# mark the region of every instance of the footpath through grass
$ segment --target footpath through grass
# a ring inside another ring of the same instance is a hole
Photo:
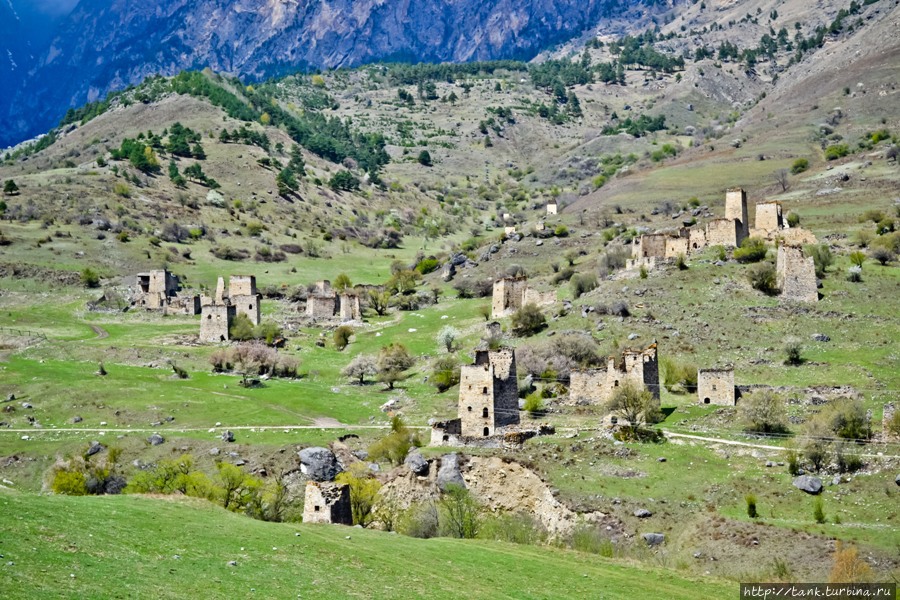
[[[0,492],[0,505],[5,516],[0,522],[0,548],[4,557],[0,572],[0,586],[5,598],[209,598],[213,597],[304,598],[649,598],[684,599],[723,598],[737,593],[736,584],[710,579],[690,579],[672,571],[642,567],[566,550],[491,542],[445,539],[424,540],[347,527],[265,523],[229,513],[202,501],[146,498],[131,496],[81,498]]]

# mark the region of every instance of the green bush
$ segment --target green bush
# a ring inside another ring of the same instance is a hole
[[[750,237],[743,240],[740,247],[734,251],[733,257],[740,263],[752,263],[761,261],[766,257],[767,249],[765,242],[762,238],[754,237]]]
[[[816,523],[820,524],[824,524],[826,521],[825,512],[824,514],[823,502],[821,498],[816,498],[814,502],[813,511],[813,517]]]
[[[783,433],[787,431],[787,424],[785,404],[782,398],[772,391],[763,389],[755,392],[742,400],[739,406],[739,416],[744,426],[745,431],[753,433]]]
[[[747,508],[747,513],[748,517],[752,519],[757,519],[758,515],[756,504],[756,496],[752,494],[745,495],[745,500]]]
[[[776,286],[776,266],[769,262],[763,262],[751,266],[748,272],[748,279],[753,288],[768,295],[773,295],[777,294],[778,290]]]
[[[441,393],[451,388],[459,383],[460,379],[460,367],[459,363],[455,357],[451,355],[446,355],[436,360],[433,366],[431,378],[429,380],[437,389]]]
[[[354,332],[351,326],[341,325],[333,331],[333,341],[336,348],[340,351],[344,350],[350,342],[350,339]]]
[[[583,294],[593,290],[597,287],[597,279],[595,275],[589,273],[572,276],[571,283],[573,296],[576,300]]]
[[[100,283],[100,278],[98,274],[93,270],[89,268],[84,268],[81,273],[80,278],[83,285],[88,288],[95,288],[99,287]]]
[[[415,270],[423,275],[430,273],[436,270],[440,266],[440,262],[438,259],[431,257],[422,259],[416,266]]]
[[[798,213],[794,212],[789,212],[787,216],[787,223],[789,227],[794,228],[798,227],[800,224],[800,217]]]
[[[55,473],[51,486],[52,491],[57,494],[77,496],[82,496],[88,494],[85,474],[78,471],[60,470]]]
[[[824,278],[828,267],[833,264],[834,258],[829,246],[826,244],[815,245],[807,246],[806,250],[807,254],[813,258],[815,269],[816,277],[820,278]]]
[[[793,174],[798,174],[803,172],[807,170],[809,166],[809,161],[804,158],[799,158],[792,163],[791,172]]]
[[[531,417],[535,417],[542,413],[543,409],[543,399],[540,392],[533,392],[526,397],[523,408]]]
[[[830,161],[845,157],[849,154],[850,150],[847,144],[835,144],[830,146],[825,149],[825,156],[826,160]]]
[[[553,232],[556,237],[567,237],[569,234],[568,228],[564,225],[558,225]]]
[[[539,308],[534,303],[530,303],[523,306],[513,314],[511,319],[513,331],[517,336],[529,336],[539,332],[546,327],[546,318]]]

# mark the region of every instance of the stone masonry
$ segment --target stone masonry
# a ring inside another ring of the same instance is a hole
[[[303,523],[318,523],[352,525],[353,521],[350,497],[350,489],[348,485],[330,482],[321,482],[309,481],[306,485],[303,518]]]
[[[178,277],[164,269],[136,274],[136,291],[131,299],[135,306],[151,310],[160,310],[166,313],[176,313],[194,315],[200,313],[200,297],[196,295],[188,296],[177,296],[180,289],[180,282]]]
[[[229,330],[236,314],[235,307],[229,304],[207,304],[202,307],[201,314],[200,334],[199,338],[201,343],[216,343],[230,340],[230,335]]]
[[[458,415],[461,423],[460,434],[464,437],[487,437],[496,434],[499,428],[519,424],[518,394],[515,355],[512,348],[504,348],[495,351],[483,350],[476,351],[475,364],[461,367]]]
[[[232,306],[236,308],[236,314],[243,314],[247,316],[254,325],[258,325],[261,320],[260,304],[261,298],[257,291],[255,277],[253,276],[230,276],[229,283],[228,297]]]
[[[552,304],[556,301],[556,295],[553,291],[544,293],[528,287],[526,277],[507,277],[494,281],[492,299],[492,318],[496,319],[511,315],[523,306],[530,303],[539,306],[544,306]]]
[[[776,270],[776,285],[781,291],[781,298],[786,301],[805,302],[817,302],[818,296],[814,260],[810,257],[805,257],[801,247],[783,244],[778,247]]]
[[[217,278],[217,284],[214,298],[205,297],[201,311],[200,342],[205,343],[218,343],[230,340],[230,329],[237,314],[245,314],[253,325],[258,325],[261,321],[261,295],[257,292],[255,276],[230,276],[227,291],[223,277]]]
[[[337,316],[342,322],[361,320],[361,307],[359,297],[355,292],[349,291],[339,294],[334,291],[329,281],[325,280],[316,283],[315,290],[307,296],[306,315],[314,319],[332,319]]]
[[[749,222],[747,200],[746,192],[741,188],[731,188],[726,190],[725,211],[725,218],[730,220],[737,221],[739,236],[736,246],[739,246],[742,240],[749,236]]]
[[[779,231],[785,227],[782,211],[782,206],[780,202],[776,201],[770,201],[768,202],[761,202],[756,204],[755,229],[768,234]]]
[[[699,369],[698,374],[697,387],[699,403],[726,406],[735,406],[736,400],[733,367],[723,369]]]
[[[642,350],[624,350],[620,361],[615,357],[608,357],[607,369],[573,370],[570,376],[569,398],[576,403],[602,405],[607,403],[615,390],[626,382],[630,382],[639,388],[649,390],[657,400],[660,396],[659,373],[657,347],[655,343]]]

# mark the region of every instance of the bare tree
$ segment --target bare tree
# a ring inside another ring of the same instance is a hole
[[[781,186],[782,192],[786,192],[790,185],[789,178],[788,179],[789,171],[783,168],[777,170],[773,172],[772,176],[776,183],[777,183]]]

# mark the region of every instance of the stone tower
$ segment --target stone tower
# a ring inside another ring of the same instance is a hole
[[[726,190],[725,211],[725,218],[739,222],[739,238],[736,243],[739,246],[743,239],[749,236],[749,222],[746,192],[741,188],[733,188]]]
[[[708,404],[724,406],[735,406],[736,402],[733,367],[725,369],[699,369],[698,374],[697,387],[698,399],[701,404]]]
[[[784,300],[802,302],[818,302],[817,281],[814,260],[810,257],[805,257],[802,247],[783,244],[778,247],[776,270],[776,285],[781,291],[781,298]]]
[[[527,287],[527,280],[523,278],[506,277],[495,281],[493,286],[492,303],[492,319],[502,318],[511,314],[522,307],[525,290]]]
[[[477,350],[475,364],[461,367],[459,402],[459,416],[461,423],[461,434],[465,437],[486,437],[496,434],[497,428],[519,423],[518,392],[514,350],[510,348],[503,348],[497,351]]]
[[[237,314],[243,314],[247,316],[253,325],[258,325],[261,320],[260,303],[261,297],[257,292],[255,276],[233,276],[229,277],[229,289],[228,294],[231,305],[235,308]]]

